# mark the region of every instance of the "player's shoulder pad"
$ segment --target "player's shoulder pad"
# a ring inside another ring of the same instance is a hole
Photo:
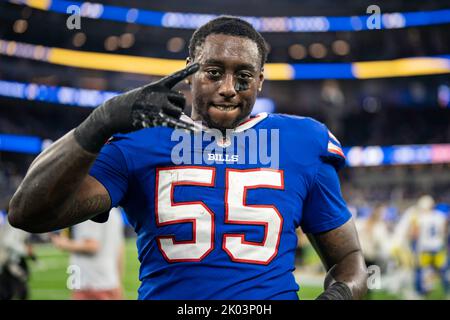
[[[269,117],[274,126],[294,132],[298,136],[302,136],[309,137],[315,139],[322,136],[324,131],[324,125],[320,122],[312,118],[294,115],[282,114],[269,114]]]
[[[333,165],[336,170],[337,171],[345,166],[345,156],[340,142],[327,127],[325,124],[312,118],[293,115],[281,114],[271,114],[270,117],[273,126],[277,127],[284,131],[289,133],[288,136],[292,139],[299,141],[309,148],[316,148],[317,152],[310,151],[319,156],[319,161],[325,162]]]
[[[292,115],[280,114],[271,115],[274,121],[280,120],[283,124],[298,133],[297,136],[300,136],[304,139],[312,139],[319,149],[319,154],[321,161],[328,163],[334,166],[336,170],[339,170],[345,166],[346,160],[341,144],[339,141],[327,127],[326,125],[312,118]]]
[[[327,163],[329,163],[333,165],[337,171],[344,167],[346,163],[346,158],[341,145],[339,141],[328,128],[324,125],[327,134],[326,143],[326,149],[325,154],[321,156],[322,160]]]

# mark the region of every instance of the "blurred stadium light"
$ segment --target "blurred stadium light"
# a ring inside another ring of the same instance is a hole
[[[386,61],[372,61],[348,63],[300,63],[296,64],[278,63],[266,63],[265,68],[265,77],[269,80],[294,80],[317,79],[364,79],[398,77],[440,74],[450,73],[450,54],[436,57],[417,57],[397,59]],[[9,56],[35,60],[61,65],[82,68],[163,76],[167,75],[185,67],[185,60],[179,60],[132,56],[54,48],[11,41],[0,40],[0,54]]]
[[[42,140],[38,137],[26,136],[13,135],[7,134],[0,134],[0,150],[4,151],[35,154],[40,153],[43,149],[43,144]]]
[[[436,164],[445,163],[450,163],[450,144],[435,144],[431,145],[410,145],[388,146],[344,147],[343,150],[347,158],[347,166],[352,167],[383,166],[388,165]],[[0,151],[37,154],[50,145],[51,141],[42,139],[38,137],[0,134]],[[270,106],[270,103],[264,103],[260,106]]]
[[[41,85],[33,83],[25,83],[0,80],[0,96],[35,101],[39,101],[64,105],[70,105],[80,107],[84,107],[93,108],[98,106],[107,100],[121,93],[119,92],[105,91],[82,89],[78,88],[64,87]],[[262,112],[274,112],[275,108],[274,100],[267,98],[257,98],[252,112],[256,114]]]
[[[33,8],[60,13],[67,13],[68,6],[75,5],[81,8],[81,16],[93,19],[105,19],[114,21],[139,24],[158,27],[188,29],[195,29],[217,16],[213,14],[166,12],[114,6],[97,3],[59,0],[9,0],[9,2],[25,4]],[[251,23],[259,32],[319,32],[342,31],[358,31],[370,29],[367,22],[369,15],[363,16],[331,17],[320,16],[264,17],[244,16],[240,17]],[[450,10],[431,10],[433,11],[401,12],[383,13],[380,28],[383,29],[402,28],[418,26],[426,26],[446,23],[450,23]]]
[[[347,158],[347,162],[350,167],[369,166],[396,165],[429,164],[446,163],[450,163],[450,144],[436,144],[432,145],[412,145],[390,146],[382,146],[351,147],[343,148]]]
[[[66,87],[49,86],[32,83],[24,83],[0,80],[0,96],[22,99],[40,101],[59,104],[70,105],[81,107],[88,107],[92,108],[97,106],[107,100],[118,94],[118,92],[103,91],[82,89]]]

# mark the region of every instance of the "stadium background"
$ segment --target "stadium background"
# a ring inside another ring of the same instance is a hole
[[[333,1],[243,1],[230,0],[218,2],[204,1],[100,1],[93,3],[53,0],[1,1],[0,7],[0,209],[5,211],[9,200],[36,154],[82,121],[96,105],[116,93],[148,83],[182,67],[188,51],[187,44],[194,28],[208,20],[212,15],[229,14],[248,17],[263,34],[270,50],[266,70],[267,78],[255,110],[311,116],[327,124],[345,148],[349,166],[341,172],[343,194],[356,217],[370,216],[375,205],[384,204],[383,220],[390,228],[397,222],[405,210],[424,194],[432,195],[437,203],[450,203],[450,40],[450,1],[339,1],[339,6]],[[32,299],[66,299],[70,295],[65,285],[67,257],[45,242],[45,237],[35,237],[38,261],[29,263],[32,269],[30,286]],[[300,297],[310,300],[320,292],[323,275],[319,260],[307,243],[301,244],[296,275],[301,286]],[[126,297],[132,300],[136,297],[138,265],[132,232],[127,232],[130,236],[127,247]],[[81,29],[68,29],[67,6],[77,4],[81,10]],[[374,291],[371,298],[400,299],[409,296],[383,289]],[[380,28],[370,29],[378,23],[367,11],[372,4],[381,8]],[[436,278],[429,278],[434,290],[429,298],[445,298]],[[190,101],[188,87],[181,83],[180,88]]]

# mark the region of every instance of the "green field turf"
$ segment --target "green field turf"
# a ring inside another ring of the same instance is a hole
[[[35,251],[38,258],[38,262],[30,262],[31,271],[30,290],[30,298],[34,300],[62,300],[69,299],[70,292],[66,287],[66,283],[68,276],[66,272],[68,264],[69,255],[58,250],[49,244],[41,244],[35,246]],[[139,264],[134,239],[128,239],[126,247],[126,269],[124,281],[124,290],[125,298],[133,300],[137,299],[137,290],[139,286],[138,274]],[[313,299],[319,295],[322,290],[321,286],[306,286],[302,285],[299,294],[300,298],[306,300]],[[375,291],[371,298],[374,299],[398,299],[398,297],[379,291]],[[430,295],[430,299],[443,299],[442,290],[438,290]]]
[[[51,300],[55,299],[62,300],[69,299],[70,291],[66,286],[66,282],[69,275],[66,272],[69,260],[69,254],[56,249],[50,244],[41,244],[35,246],[35,252],[38,258],[37,262],[30,262],[31,271],[30,288],[30,299],[35,300]],[[138,274],[139,264],[137,257],[137,253],[134,239],[129,239],[126,244],[126,251],[125,274],[123,283],[125,298],[133,300],[137,299],[137,290],[139,286]]]

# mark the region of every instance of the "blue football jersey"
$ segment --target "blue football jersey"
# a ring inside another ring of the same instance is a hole
[[[296,229],[300,226],[305,233],[318,233],[337,228],[349,220],[351,216],[342,197],[337,171],[346,162],[339,143],[325,125],[310,118],[275,114],[261,113],[238,126],[226,140],[214,136],[206,138],[207,131],[193,134],[165,127],[148,128],[124,135],[116,135],[103,147],[90,172],[108,190],[113,206],[123,206],[129,221],[136,231],[140,273],[139,299],[297,299],[298,286],[293,275],[295,254],[297,243]]]

